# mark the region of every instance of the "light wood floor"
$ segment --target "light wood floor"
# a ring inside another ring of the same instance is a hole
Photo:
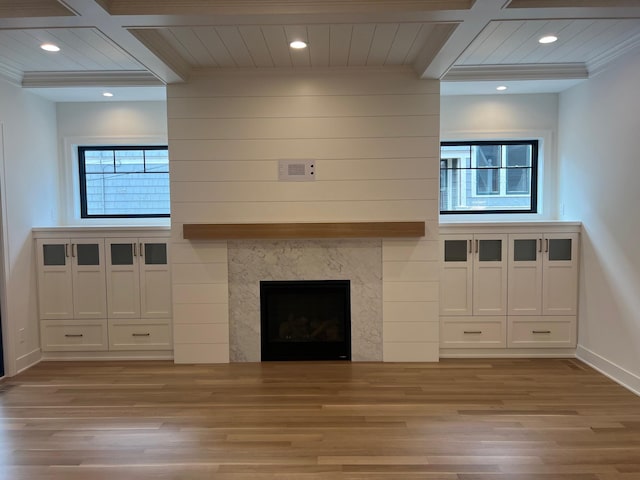
[[[444,360],[438,364],[321,363],[278,363],[183,366],[165,362],[70,363],[46,362],[0,384],[0,478],[12,480],[234,479],[271,480],[359,479],[504,480],[640,480],[640,398],[575,359],[519,360]]]

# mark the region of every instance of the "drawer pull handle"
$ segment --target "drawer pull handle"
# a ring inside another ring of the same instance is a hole
[[[65,337],[71,338],[72,337],[78,338],[79,337],[83,337],[83,334],[65,334]]]
[[[146,337],[150,336],[150,333],[132,333],[132,336],[135,337]]]
[[[549,334],[552,332],[549,330],[532,330],[532,333],[535,334]]]
[[[467,334],[482,334],[482,331],[465,331],[462,333]]]

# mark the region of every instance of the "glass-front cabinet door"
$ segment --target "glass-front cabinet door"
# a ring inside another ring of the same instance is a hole
[[[568,234],[545,234],[543,239],[544,243],[543,248],[544,257],[543,264],[543,281],[542,309],[544,315],[577,315],[577,307],[578,261],[577,255],[579,234],[575,233]]]
[[[474,258],[473,285],[473,315],[506,315],[507,299],[507,234],[475,234],[473,242]]]
[[[140,292],[141,318],[170,318],[172,306],[171,293],[171,280],[169,266],[169,250],[167,241],[151,238],[140,238],[139,242],[140,260]]]
[[[74,318],[81,319],[94,319],[107,318],[105,265],[104,244],[104,239],[71,239],[70,250],[72,265],[73,291]]]
[[[38,264],[38,297],[39,315],[41,319],[73,319],[73,298],[72,277],[70,243],[69,239],[37,239],[36,244],[36,256]]]
[[[139,293],[140,289],[139,264],[139,249],[137,239],[133,238],[110,238],[106,240],[107,262],[107,270],[106,274],[108,318],[140,318],[140,300]]]
[[[544,244],[542,235],[536,234],[509,234],[509,242],[508,277],[509,281],[508,296],[508,315],[540,315],[542,311],[542,287],[543,275],[542,266],[544,254],[543,249]]]

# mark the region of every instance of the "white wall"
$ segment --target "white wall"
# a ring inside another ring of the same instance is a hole
[[[168,86],[169,143],[171,158],[171,193],[172,211],[175,357],[177,362],[228,362],[228,297],[225,242],[189,242],[182,239],[182,224],[187,223],[411,221],[426,220],[428,234],[423,240],[387,241],[383,243],[384,280],[383,284],[385,335],[384,360],[438,359],[437,270],[437,216],[439,161],[439,82],[419,80],[413,71],[396,71],[388,73],[314,73],[274,72],[251,74],[215,74],[196,76],[188,84]],[[278,159],[312,159],[316,161],[316,182],[277,182]]]
[[[556,145],[558,118],[558,94],[540,94],[520,95],[498,94],[493,95],[443,96],[441,100],[440,124],[442,140],[474,140],[538,138],[543,140],[541,177],[543,181],[539,199],[540,215],[526,214],[509,216],[509,220],[557,219],[557,182]],[[505,216],[477,215],[455,215],[455,221],[505,221]],[[441,221],[452,220],[450,216],[442,216]]]
[[[57,206],[58,164],[55,105],[21,89],[0,80],[0,122],[3,126],[4,164],[0,172],[3,208],[3,251],[5,283],[5,294],[2,300],[3,343],[5,347],[6,373],[11,376],[40,358],[37,312],[35,262],[31,231],[33,225],[51,226],[56,223],[58,216]]]
[[[79,189],[74,145],[135,144],[167,144],[167,122],[166,103],[159,101],[148,102],[74,102],[57,104],[57,118],[61,172],[60,189],[60,209],[61,213],[60,224],[64,225],[85,224],[116,224],[133,223],[123,219],[79,220]],[[167,219],[152,219],[144,220],[136,219],[134,224],[168,224]]]
[[[637,89],[640,84],[640,53],[625,59],[606,72],[560,95],[559,125],[560,202],[564,205],[565,218],[581,220],[583,224],[579,314],[579,356],[640,392],[640,217],[638,210],[640,203],[640,159],[638,155],[638,136],[640,132],[640,96]]]

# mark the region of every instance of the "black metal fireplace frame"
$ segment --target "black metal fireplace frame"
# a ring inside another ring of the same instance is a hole
[[[261,361],[286,361],[297,360],[301,361],[314,360],[351,360],[351,323],[350,280],[286,280],[282,281],[260,281],[261,333]],[[345,292],[344,302],[342,315],[345,323],[342,340],[338,342],[327,341],[283,342],[269,342],[267,326],[268,317],[270,293],[284,292],[289,293],[299,292],[309,294],[310,288],[316,291],[335,292]]]

